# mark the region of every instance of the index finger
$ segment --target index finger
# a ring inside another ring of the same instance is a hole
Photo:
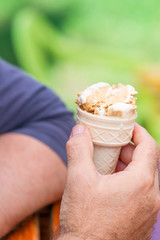
[[[154,140],[151,136],[147,131],[146,129],[139,125],[140,124],[135,123],[134,127],[132,140],[135,145],[136,146],[142,142],[147,141],[154,141]]]
[[[133,136],[132,140],[136,147],[134,151],[132,161],[133,159],[133,165],[138,166],[140,166],[141,169],[146,170],[148,170],[147,169],[152,171],[155,172],[158,166],[158,163],[160,155],[160,150],[158,145],[156,142],[148,132],[142,127],[138,124],[135,124],[135,127],[133,132]]]

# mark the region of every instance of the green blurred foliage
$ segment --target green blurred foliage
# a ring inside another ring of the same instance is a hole
[[[160,49],[160,0],[125,0],[121,1],[117,0],[81,0],[77,1],[71,0],[62,0],[58,1],[48,0],[44,1],[40,0],[0,0],[0,55],[5,59],[19,66],[36,77],[41,82],[55,90],[66,103],[69,108],[75,111],[74,99],[76,98],[76,93],[89,85],[99,81],[105,81],[111,84],[121,83],[134,85],[139,92],[138,99],[138,122],[145,126],[159,143],[160,130],[159,126],[160,118],[160,111],[159,92],[155,93],[150,87],[143,83],[138,75],[141,68],[147,63],[159,63],[160,59],[160,55],[158,49]]]

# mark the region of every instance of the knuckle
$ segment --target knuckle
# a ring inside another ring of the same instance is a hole
[[[158,211],[160,211],[160,194],[159,194],[156,206]]]
[[[80,144],[79,138],[76,137],[74,138],[69,139],[66,145],[66,148],[69,150],[73,150],[73,149],[78,147]]]
[[[159,158],[160,156],[160,149],[158,144],[153,138],[153,146],[152,144],[153,148],[155,157]]]
[[[75,143],[71,140],[69,140],[66,145],[66,149],[68,158],[71,159],[76,156],[75,155],[75,154],[77,150],[76,147]]]
[[[159,152],[159,146],[157,142],[153,139],[153,146],[155,150],[155,151]]]
[[[158,212],[160,209],[160,199],[159,197],[155,205],[155,212]]]
[[[160,208],[160,193],[156,194],[158,193],[155,193],[153,199],[154,197],[154,200],[153,213],[157,214],[155,213],[159,212]]]
[[[74,147],[72,139],[68,140],[68,142],[66,143],[66,147],[67,155],[68,160],[71,160],[75,158],[75,147]]]
[[[158,144],[158,143],[155,142],[155,148],[156,154],[159,160],[160,156],[160,148]]]
[[[75,148],[77,149],[83,147],[81,146],[86,146],[88,144],[88,140],[85,134],[80,134],[82,135],[77,135],[68,140],[67,145],[66,143],[66,148],[70,150],[71,149],[75,149]]]
[[[152,153],[153,155],[153,157],[155,161],[156,166],[156,168],[158,164],[160,159],[160,150],[159,146],[155,141],[154,144],[154,152]]]
[[[143,175],[142,187],[145,189],[149,189],[153,187],[154,185],[154,176],[153,178],[152,174],[147,173],[149,174],[146,173],[144,177]]]
[[[67,155],[72,158],[72,156],[77,156],[78,158],[78,155],[85,149],[88,144],[88,140],[86,136],[84,135],[86,134],[81,135],[83,134],[79,135],[77,135],[69,139],[67,143],[66,144]]]
[[[66,149],[69,150],[70,150],[70,149],[72,146],[72,139],[69,139],[66,144]]]

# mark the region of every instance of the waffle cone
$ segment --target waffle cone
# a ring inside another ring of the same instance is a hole
[[[92,114],[82,110],[77,105],[77,122],[86,125],[90,130],[93,142],[94,148],[94,158],[93,160],[96,168],[99,173],[104,175],[113,173],[115,170],[119,156],[120,152],[122,146],[127,145],[130,141],[132,137],[132,134],[136,117],[137,117],[137,113],[131,118],[130,119],[126,119],[118,117],[110,117],[95,115]]]

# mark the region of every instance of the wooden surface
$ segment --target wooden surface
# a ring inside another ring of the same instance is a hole
[[[5,237],[2,239],[9,240],[40,240],[39,227],[39,223],[38,216],[34,216],[29,219],[25,221],[10,234],[6,237]]]
[[[58,202],[50,206],[48,206],[40,211],[35,215],[26,220],[18,226],[8,235],[1,240],[51,240],[51,239],[59,234],[59,216],[60,206],[60,202]]]
[[[48,206],[43,209],[39,212],[39,218],[40,234],[40,240],[51,240],[51,238],[52,234],[50,230],[51,228],[51,212],[52,206],[50,206],[52,205]]]
[[[51,217],[51,232],[52,232],[54,237],[58,235],[60,231],[59,224],[60,223],[59,220],[60,206],[60,202],[58,202],[54,204],[52,208]]]

